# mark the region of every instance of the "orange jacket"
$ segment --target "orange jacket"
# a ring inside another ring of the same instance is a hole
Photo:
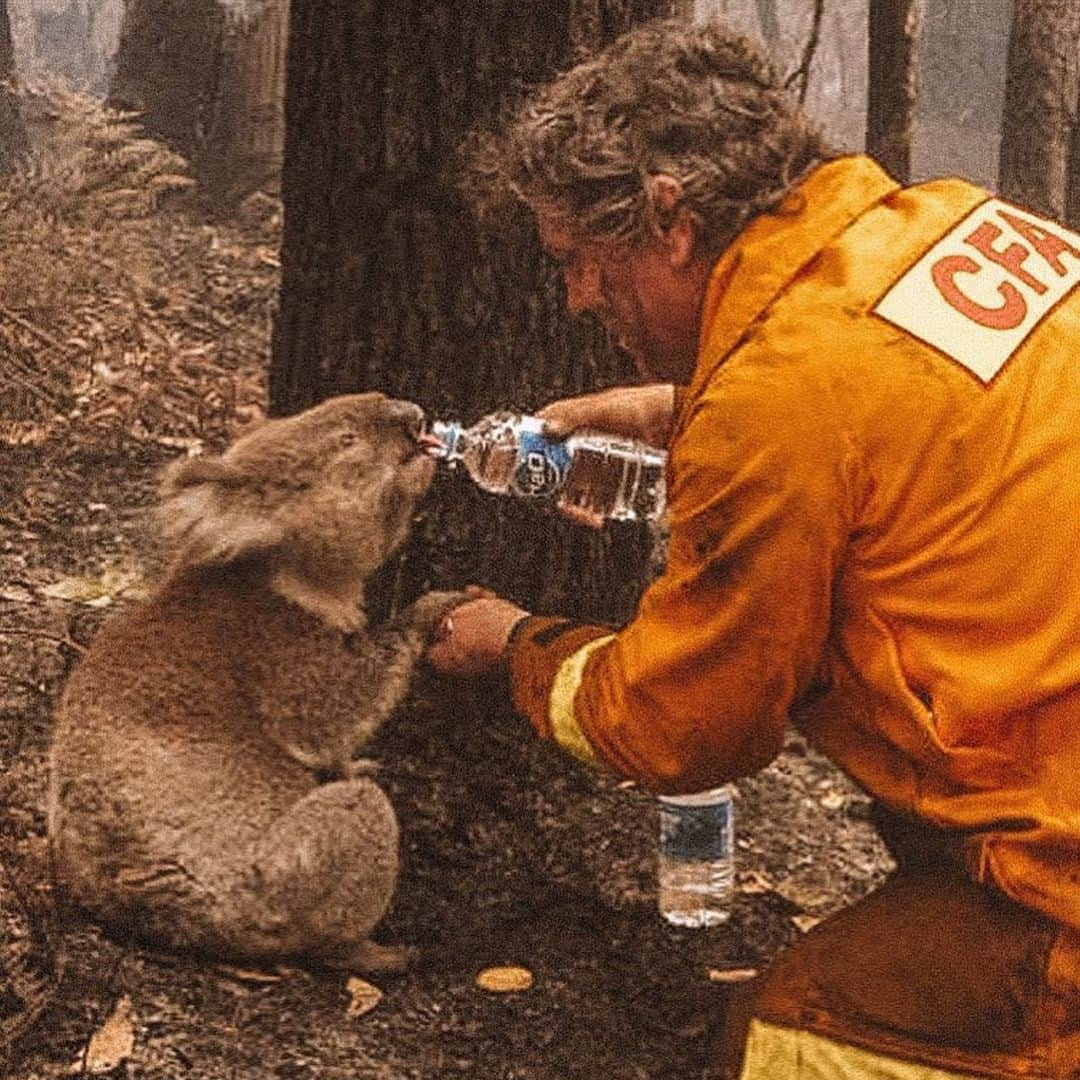
[[[538,617],[523,623],[510,649],[514,701],[543,734],[660,792],[698,790],[758,769],[779,753],[786,719],[873,794],[893,807],[964,834],[964,857],[977,879],[993,878],[1011,897],[1080,927],[1080,292],[1080,237],[952,178],[902,190],[868,159],[854,156],[822,165],[777,213],[754,220],[717,263],[705,298],[698,365],[678,416],[669,456],[670,547],[666,572],[645,592],[634,620],[618,633]]]

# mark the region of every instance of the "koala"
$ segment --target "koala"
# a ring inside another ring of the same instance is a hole
[[[48,831],[57,884],[67,896],[107,926],[160,946],[249,963],[290,963],[360,972],[402,971],[413,950],[377,944],[369,936],[389,905],[398,873],[398,827],[390,802],[356,755],[403,698],[423,648],[461,593],[428,593],[388,624],[367,627],[362,604],[364,582],[405,538],[416,503],[431,483],[436,462],[423,451],[420,408],[376,393],[338,397],[293,417],[267,421],[222,454],[175,462],[164,474],[158,520],[173,556],[154,594],[106,624],[69,678],[56,718],[49,760]]]

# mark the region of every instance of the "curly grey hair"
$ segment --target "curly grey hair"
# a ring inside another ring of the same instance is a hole
[[[650,201],[649,176],[665,173],[682,183],[684,205],[695,216],[704,248],[718,252],[754,217],[777,206],[791,188],[817,163],[833,155],[796,100],[784,90],[765,51],[718,20],[696,25],[671,18],[648,23],[622,36],[601,52],[538,89],[494,136],[482,137],[472,153],[472,196],[483,211],[516,200],[565,219],[590,240],[628,242],[646,238],[660,223]]]

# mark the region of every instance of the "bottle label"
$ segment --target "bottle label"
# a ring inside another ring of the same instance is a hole
[[[728,858],[731,853],[732,831],[732,803],[730,799],[723,799],[712,805],[698,806],[681,806],[660,802],[660,843],[663,854],[668,858],[697,861],[714,861]]]
[[[521,430],[519,434],[519,450],[512,485],[513,491],[522,497],[540,497],[552,495],[563,486],[572,459],[566,444],[549,440],[537,432]]]

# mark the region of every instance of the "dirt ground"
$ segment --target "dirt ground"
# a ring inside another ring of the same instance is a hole
[[[235,971],[109,939],[51,894],[43,813],[50,716],[65,677],[104,618],[137,597],[152,559],[143,519],[160,465],[181,451],[220,444],[230,430],[259,412],[277,276],[274,209],[256,203],[237,222],[208,221],[193,204],[149,207],[122,223],[75,213],[51,221],[0,217],[0,421],[0,978],[0,1074],[32,1080],[81,1073],[134,1078],[342,1078],[525,1080],[610,1077],[694,1080],[715,1075],[717,1038],[729,987],[709,972],[763,967],[777,951],[821,918],[866,892],[887,872],[887,859],[867,822],[867,800],[793,735],[775,765],[738,785],[737,888],[729,924],[707,931],[672,930],[656,915],[654,802],[643,792],[585,771],[533,737],[496,682],[465,687],[426,676],[371,749],[402,824],[403,875],[380,938],[421,946],[421,964],[405,976],[377,981],[383,996],[373,1009],[350,1013],[351,991],[341,974]],[[532,988],[499,995],[477,987],[478,971],[507,963],[530,969]],[[33,274],[57,277],[45,296],[33,290]]]

